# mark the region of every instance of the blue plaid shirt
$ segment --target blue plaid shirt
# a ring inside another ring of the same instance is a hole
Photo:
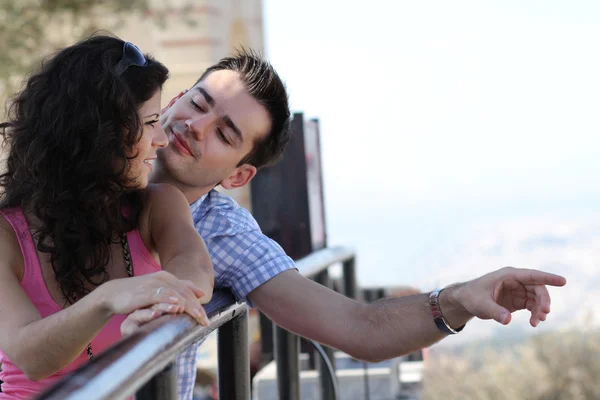
[[[295,268],[294,263],[277,243],[263,234],[253,216],[245,209],[240,206],[230,197],[213,189],[190,206],[196,228],[206,244],[214,266],[215,289],[230,289],[237,301],[244,301],[252,306],[248,296],[255,289],[280,273]],[[200,341],[181,353],[177,360],[178,384],[180,400],[191,400],[196,376],[196,356]],[[211,308],[212,299],[206,308]]]

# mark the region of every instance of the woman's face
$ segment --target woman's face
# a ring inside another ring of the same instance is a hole
[[[138,113],[143,125],[143,131],[139,141],[131,150],[130,157],[134,157],[129,160],[129,167],[127,177],[133,183],[133,187],[137,189],[145,188],[148,184],[148,177],[153,168],[152,164],[156,157],[156,153],[157,149],[164,147],[168,144],[168,139],[159,121],[161,109],[161,91],[159,90],[147,101],[140,107]]]

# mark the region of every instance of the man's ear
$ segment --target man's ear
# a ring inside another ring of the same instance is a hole
[[[161,114],[162,114],[174,105],[176,101],[184,95],[189,90],[185,89],[178,94],[178,95],[171,99],[167,106],[161,110]]]
[[[227,189],[233,189],[241,187],[245,185],[256,175],[257,171],[256,167],[250,164],[246,163],[236,168],[230,176],[220,182],[221,186]]]

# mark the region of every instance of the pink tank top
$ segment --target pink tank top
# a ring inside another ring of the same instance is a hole
[[[21,284],[25,292],[38,310],[43,318],[61,311],[61,307],[52,299],[44,282],[34,243],[24,216],[20,208],[3,209],[0,212],[11,225],[15,232],[24,258],[24,271]],[[1,388],[0,399],[27,399],[37,394],[56,382],[62,377],[88,361],[87,353],[85,349],[80,356],[64,369],[49,377],[37,382],[29,381],[19,368],[12,363],[0,348],[0,362],[2,366],[0,378],[3,382]],[[132,259],[134,276],[138,276],[160,271],[161,267],[147,250],[137,229],[127,233],[127,237]],[[121,338],[120,326],[126,317],[125,315],[118,315],[111,318],[105,326],[91,342],[94,355],[101,353]]]

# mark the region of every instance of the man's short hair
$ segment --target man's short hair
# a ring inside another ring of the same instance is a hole
[[[286,87],[270,63],[255,51],[242,49],[232,56],[223,58],[216,64],[206,70],[194,85],[201,81],[214,71],[229,70],[237,72],[247,91],[251,96],[267,109],[271,120],[271,130],[266,136],[256,141],[251,151],[239,162],[238,166],[248,163],[258,168],[276,163],[281,157],[290,138],[291,133],[290,122],[290,112]]]

